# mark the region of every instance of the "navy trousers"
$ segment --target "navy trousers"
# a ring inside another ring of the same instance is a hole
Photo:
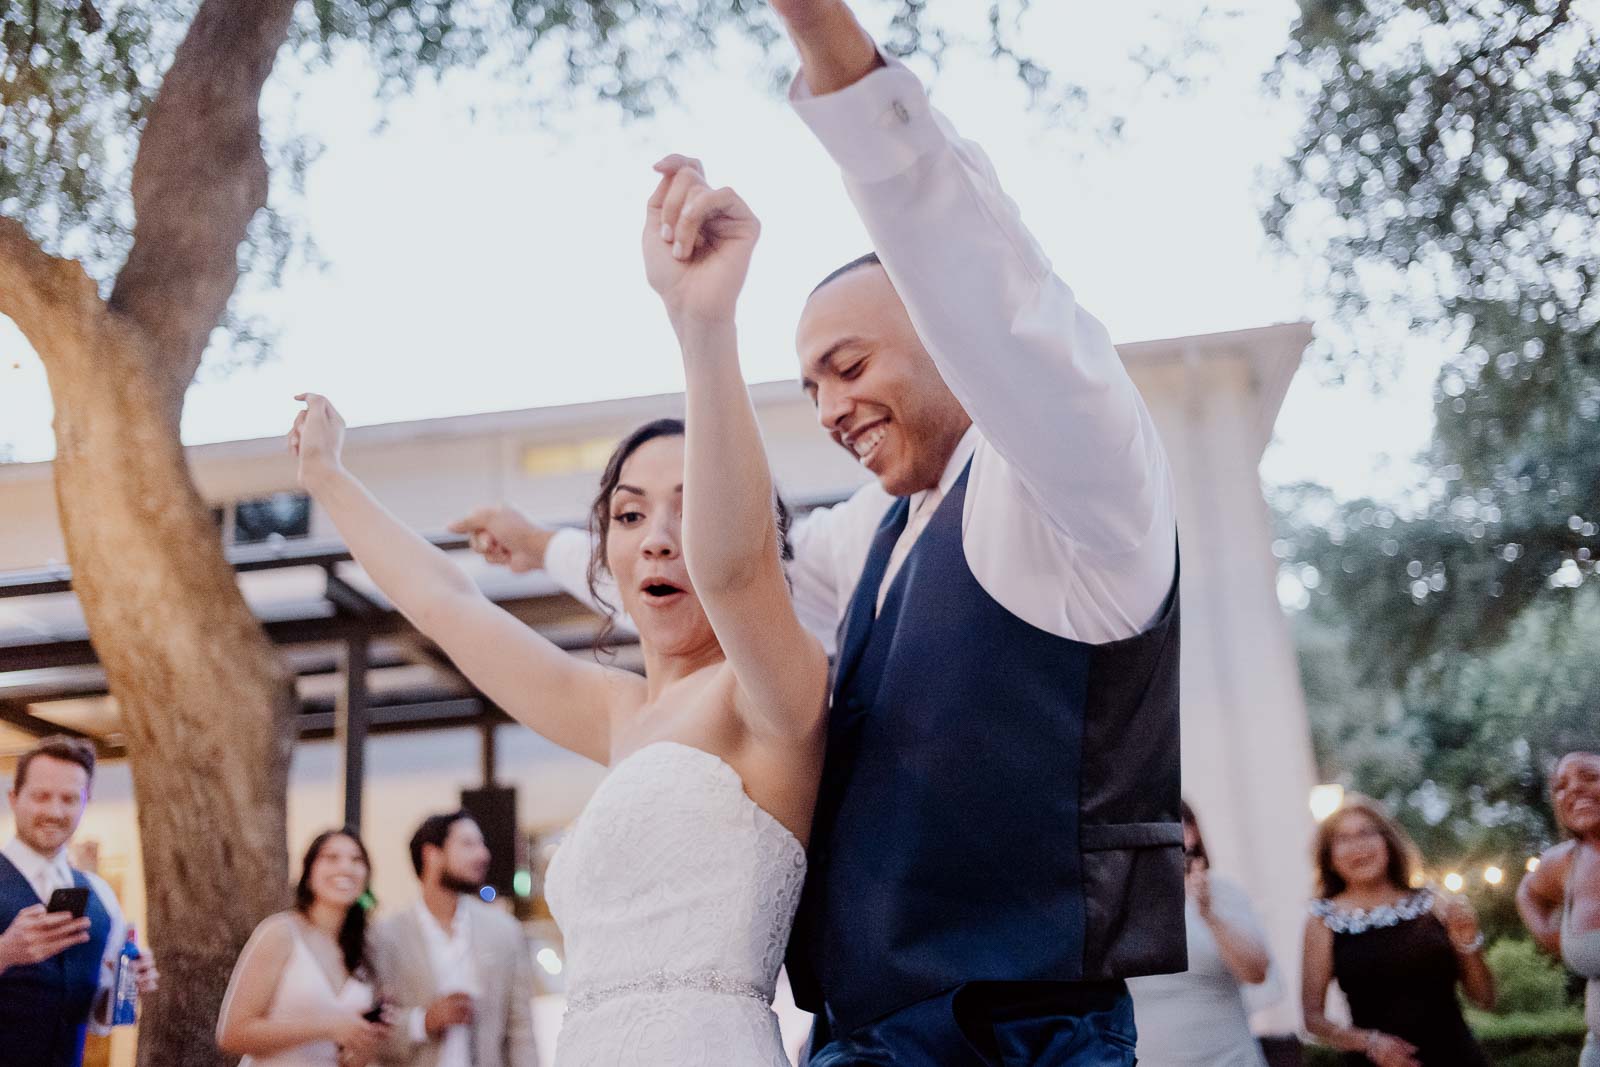
[[[1132,1001],[1122,981],[1091,983],[971,983],[896,1011],[845,1035],[834,1035],[821,1017],[813,1034],[810,1067],[1134,1067],[1136,1034]]]

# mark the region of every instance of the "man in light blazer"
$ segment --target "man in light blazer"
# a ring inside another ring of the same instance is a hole
[[[392,1010],[393,1034],[381,1061],[406,1067],[537,1067],[538,1059],[532,1025],[533,976],[526,941],[516,919],[479,901],[476,895],[487,873],[490,855],[479,826],[467,812],[457,811],[427,817],[411,839],[410,850],[422,893],[413,906],[382,921],[371,938],[371,955],[382,995]]]

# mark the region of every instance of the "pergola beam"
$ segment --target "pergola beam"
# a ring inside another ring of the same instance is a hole
[[[456,700],[431,701],[415,704],[392,705],[368,708],[367,717],[368,734],[375,734],[476,725],[485,722],[504,722],[509,720],[493,714],[476,698],[469,697]],[[308,712],[300,715],[297,724],[301,739],[325,738],[335,736],[336,716],[334,712]]]
[[[387,613],[384,608],[365,594],[338,576],[333,567],[329,566],[326,570],[325,598],[332,604],[338,613],[359,618],[376,617]]]
[[[321,701],[308,701],[298,720],[300,737],[339,736],[344,746],[347,815],[359,820],[360,780],[366,733],[479,725],[484,731],[481,762],[486,783],[493,780],[495,756],[492,726],[509,721],[502,711],[477,697],[457,700],[450,685],[417,687],[409,701],[373,708],[367,675],[370,670],[413,662],[427,664],[447,680],[466,682],[448,658],[414,629],[402,615],[338,574],[338,565],[351,561],[349,550],[339,541],[304,541],[231,546],[226,554],[236,573],[314,567],[326,572],[323,598],[304,601],[295,613],[261,622],[269,639],[282,649],[335,645],[339,653],[314,656],[315,662],[297,672],[301,677],[339,672],[346,676],[331,713]],[[30,679],[16,694],[0,698],[0,721],[34,737],[60,732],[87,737],[107,754],[121,746],[52,723],[32,713],[32,707],[63,699],[91,699],[108,695],[104,680],[77,676],[54,686],[48,678]],[[520,594],[496,602],[566,651],[583,652],[592,647],[594,629],[587,610],[562,592],[537,595]],[[21,672],[96,667],[100,663],[86,632],[79,628],[0,645],[0,677]],[[0,599],[72,593],[71,569],[58,566],[28,571],[0,573]],[[468,540],[458,535],[433,535],[428,542],[448,552],[468,548]],[[373,652],[375,640],[399,638],[403,652]],[[623,635],[612,644],[631,645],[632,637]]]
[[[353,635],[346,644],[344,666],[344,684],[334,710],[334,731],[340,746],[341,754],[344,800],[344,825],[358,831],[361,825],[366,743],[369,721],[367,674],[368,664],[368,638]]]
[[[77,736],[73,730],[57,727],[53,724],[29,714],[25,706],[9,700],[0,700],[0,721],[34,737],[42,737],[54,732],[64,733]]]
[[[264,623],[264,630],[275,645],[283,646],[345,641],[353,637],[378,638],[414,632],[400,612],[386,611],[379,615],[357,617],[345,614],[331,614],[321,617],[288,619]],[[86,636],[68,635],[56,638],[0,646],[0,674],[17,671],[95,665],[99,660]],[[563,595],[556,597],[504,601],[499,605],[537,629],[560,627],[572,618],[571,601]],[[592,636],[580,625],[567,632],[554,632],[546,636],[565,651],[582,651],[592,644]],[[631,643],[627,634],[618,643]]]
[[[341,542],[323,539],[308,540],[287,542],[265,542],[254,544],[228,546],[225,555],[236,573],[241,573],[309,566],[331,568],[336,564],[351,561],[353,557]],[[0,574],[0,599],[68,592],[72,590],[71,569],[65,565]],[[460,535],[431,535],[426,539],[436,547],[450,552],[470,547],[468,539]]]
[[[88,741],[94,745],[97,756],[108,757],[116,754],[116,749],[102,739],[72,727],[52,722],[31,714],[26,706],[14,701],[0,700],[0,721],[35,738],[42,738],[54,735],[62,735]]]

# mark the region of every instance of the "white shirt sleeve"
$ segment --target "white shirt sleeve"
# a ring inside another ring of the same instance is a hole
[[[631,620],[621,609],[621,600],[614,582],[608,573],[602,573],[597,583],[598,594],[605,603],[598,602],[588,584],[587,571],[593,540],[587,530],[574,527],[562,527],[554,532],[546,548],[544,571],[560,589],[597,613],[613,615],[616,631],[633,635],[638,630]]]
[[[1024,225],[981,148],[958,138],[946,119],[932,108],[916,75],[892,59],[887,66],[836,93],[812,97],[801,75],[790,94],[796,110],[843,170],[846,186],[880,257],[940,373],[991,445],[1014,471],[1054,528],[1086,552],[1117,555],[1140,549],[1156,537],[1170,541],[1173,531],[1159,528],[1171,516],[1164,456],[1155,428],[1104,327],[1080,306]]]
[[[815,509],[800,518],[789,532],[795,557],[787,566],[797,615],[807,630],[817,637],[830,657],[836,653],[837,630],[852,597],[878,524],[893,500],[874,481],[860,487],[850,498],[832,507]]]

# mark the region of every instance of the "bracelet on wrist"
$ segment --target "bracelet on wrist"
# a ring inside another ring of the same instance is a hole
[[[1370,1057],[1373,1051],[1374,1044],[1382,1036],[1378,1031],[1372,1030],[1367,1031],[1363,1049],[1364,1053]]]
[[[1485,946],[1485,935],[1480,931],[1475,937],[1465,943],[1452,939],[1452,944],[1459,953],[1470,954],[1478,952]]]

